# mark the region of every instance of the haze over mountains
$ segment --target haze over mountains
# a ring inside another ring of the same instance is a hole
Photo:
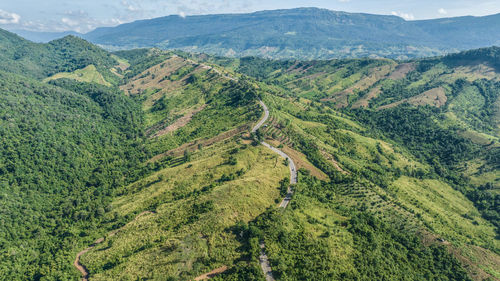
[[[492,46],[500,44],[500,14],[476,18],[471,16],[430,20],[408,21],[396,16],[364,14],[341,12],[315,8],[300,8],[296,9],[264,11],[247,14],[227,14],[192,16],[183,17],[175,15],[159,18],[137,21],[113,27],[103,27],[82,35],[83,38],[112,50],[145,47],[156,47],[164,49],[178,49],[227,56],[260,56],[272,58],[287,58],[316,59],[321,58],[370,57],[407,58],[440,55],[445,53],[468,49]],[[33,34],[23,33],[30,39],[41,39]]]

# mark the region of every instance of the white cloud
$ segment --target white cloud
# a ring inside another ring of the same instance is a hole
[[[139,3],[134,3],[134,1],[132,0],[132,3],[128,2],[129,1],[122,0],[121,3],[122,6],[129,12],[142,12],[143,10]]]
[[[413,14],[409,13],[400,12],[392,11],[391,13],[392,15],[400,17],[406,20],[414,20],[415,18]]]
[[[31,22],[30,26],[24,25],[28,29],[43,30],[47,29],[47,25],[51,27],[51,31],[63,31],[72,30],[77,32],[84,33],[94,29],[101,26],[113,26],[118,25],[124,23],[124,21],[118,17],[116,17],[105,19],[97,19],[89,15],[86,11],[80,10],[74,11],[67,11],[61,14],[61,17],[58,22],[53,21],[49,24],[43,26],[36,26],[36,23]]]
[[[337,0],[340,2],[345,3],[350,2],[350,0]]]
[[[17,24],[20,22],[21,16],[15,13],[11,13],[0,9],[0,24]]]
[[[444,15],[448,14],[448,13],[444,8],[440,8],[438,11],[439,14]]]
[[[81,23],[76,20],[73,20],[65,17],[64,16],[61,20],[62,23],[67,25],[71,27],[74,27],[79,25]]]

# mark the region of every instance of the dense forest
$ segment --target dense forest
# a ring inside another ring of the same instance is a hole
[[[58,86],[48,85],[22,77],[2,72],[0,76],[1,90],[1,134],[2,138],[0,176],[2,187],[1,271],[2,279],[9,279],[14,276],[24,279],[37,279],[48,274],[57,279],[66,279],[73,275],[68,257],[74,246],[74,237],[81,237],[83,241],[93,238],[98,223],[108,211],[115,189],[126,183],[125,176],[139,167],[144,158],[144,152],[141,143],[141,114],[137,103],[119,92],[107,88],[67,81],[57,81]]]

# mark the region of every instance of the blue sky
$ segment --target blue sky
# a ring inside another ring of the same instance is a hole
[[[32,0],[0,0],[0,27],[8,29],[23,29],[41,31],[59,31],[72,30],[80,32],[86,32],[100,26],[111,26],[140,19],[159,17],[173,14],[186,15],[221,13],[234,13],[251,12],[260,10],[281,9],[299,7],[317,7],[350,12],[359,12],[379,14],[391,14],[400,16],[408,20],[412,20],[469,15],[479,16],[500,13],[500,1],[496,0],[369,0],[314,0],[310,1],[288,0],[145,0],[46,0],[42,1]]]

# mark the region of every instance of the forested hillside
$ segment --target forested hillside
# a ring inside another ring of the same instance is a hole
[[[118,90],[94,84],[80,83],[73,80],[58,80],[49,84],[37,80],[60,71],[73,71],[91,64],[107,70],[117,63],[108,52],[80,39],[69,37],[46,44],[35,44],[1,30],[2,58],[0,80],[0,116],[2,145],[0,149],[1,215],[0,245],[0,280],[66,280],[79,277],[71,264],[75,247],[89,243],[101,230],[99,225],[103,221],[110,221],[103,216],[110,211],[110,205],[116,188],[121,186],[141,172],[146,153],[142,140],[144,119],[138,102]]]
[[[26,40],[12,33],[0,29],[0,68],[5,71],[37,78],[44,78],[60,72],[69,72],[83,68],[89,65],[93,65],[102,70],[108,71],[117,63],[108,52],[82,39],[72,36],[68,36],[58,40],[52,41],[46,44],[37,44]]]
[[[497,48],[480,49],[446,56],[400,62],[388,59],[298,60],[270,60],[252,57],[238,59],[151,49],[140,49],[111,53],[72,36],[45,44],[32,43],[1,30],[0,47],[4,49],[0,66],[0,200],[0,279],[10,280],[190,280],[266,280],[260,264],[265,253],[275,280],[500,280],[500,205],[500,104]],[[293,196],[287,193],[295,167],[298,171],[298,183],[293,186]],[[254,134],[251,129],[267,112],[270,116]],[[292,196],[287,208],[278,207],[285,196]],[[276,150],[289,156],[285,161]]]
[[[145,156],[140,143],[142,118],[137,103],[118,92],[96,86],[60,81],[59,87],[48,85],[27,78],[1,72],[0,77],[1,90],[0,103],[2,146],[0,150],[1,164],[0,169],[2,210],[1,214],[2,226],[1,231],[0,278],[34,280],[47,275],[53,278],[65,279],[76,277],[71,266],[71,252],[76,245],[92,240],[95,232],[99,232],[98,223],[104,219],[103,215],[108,212],[115,189],[128,181],[123,177],[136,170]]]

